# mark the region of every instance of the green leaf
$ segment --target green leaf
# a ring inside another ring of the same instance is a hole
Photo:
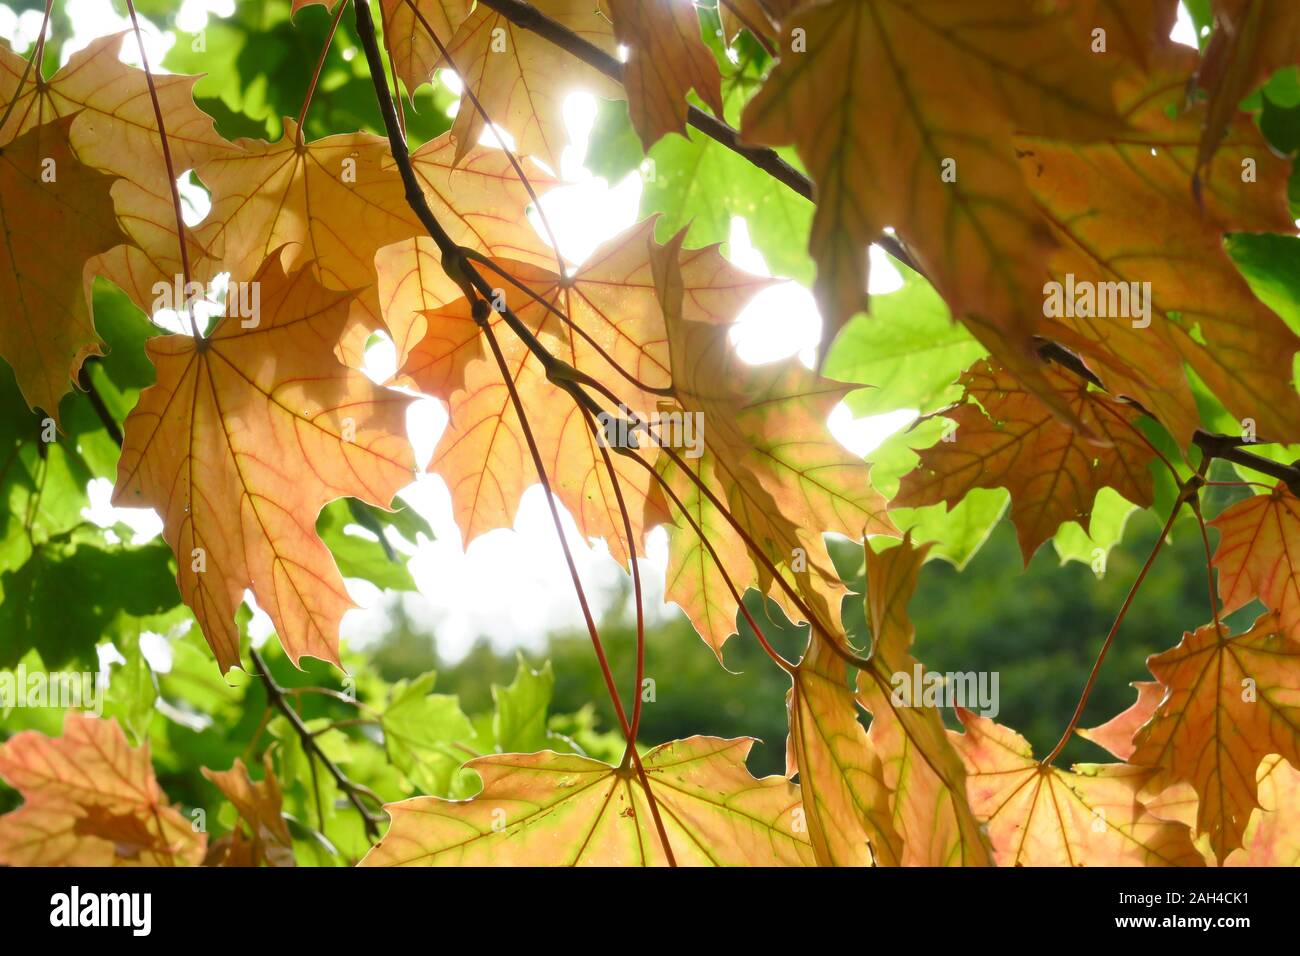
[[[388,754],[398,768],[410,778],[421,792],[443,796],[451,795],[458,770],[464,761],[475,754],[466,748],[467,742],[474,740],[474,729],[468,717],[461,711],[458,699],[452,695],[432,694],[436,673],[429,672],[409,681],[401,681],[394,685],[381,719]]]
[[[926,414],[960,398],[961,388],[955,384],[960,373],[987,353],[962,324],[954,322],[945,303],[929,284],[913,271],[895,262],[903,276],[904,286],[895,292],[871,297],[871,313],[856,315],[839,334],[828,355],[824,371],[829,378],[874,386],[851,393],[845,402],[857,417],[908,408]]]
[[[138,547],[104,547],[75,534],[41,544],[20,568],[5,572],[0,578],[3,600],[0,604],[0,666],[12,666],[31,649],[37,650],[46,665],[55,669],[73,661],[97,666],[96,645],[121,616],[156,615],[179,604],[179,596],[170,567],[170,549],[161,541]]]
[[[1073,560],[1089,565],[1099,578],[1103,576],[1110,551],[1121,541],[1127,521],[1136,508],[1112,488],[1106,487],[1099,491],[1092,510],[1089,528],[1085,530],[1078,522],[1067,522],[1060,527],[1053,539],[1053,544],[1062,564]]]
[[[516,675],[509,686],[493,685],[492,690],[495,707],[492,728],[497,751],[505,753],[532,753],[553,747],[548,730],[547,712],[552,698],[555,682],[551,664],[548,660],[538,672],[529,667],[522,654],[518,654]]]
[[[109,718],[116,718],[131,740],[138,743],[146,737],[154,713],[157,693],[152,671],[139,646],[139,634],[116,638],[113,643],[126,662],[110,667],[108,688],[105,693],[103,715]]]
[[[390,513],[353,499],[342,499],[325,506],[318,519],[317,532],[333,554],[341,572],[345,577],[362,578],[380,587],[398,590],[415,590],[415,583],[406,566],[406,559],[394,549],[385,535],[385,527],[391,527],[414,545],[422,534],[432,539],[432,530],[424,520],[409,507]]]
[[[661,215],[655,232],[662,242],[688,225],[687,245],[700,246],[729,241],[733,217],[745,218],[751,240],[772,273],[810,285],[815,271],[805,246],[813,210],[812,204],[731,150],[690,127],[687,137],[668,135],[656,143],[643,162],[639,142],[628,121],[626,103],[603,103],[588,149],[588,169],[613,181],[640,166],[643,182],[640,216]],[[728,77],[727,112],[734,121],[752,85],[752,80]]]

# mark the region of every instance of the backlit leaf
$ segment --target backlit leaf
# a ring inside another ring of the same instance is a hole
[[[384,508],[414,473],[412,452],[404,437],[405,396],[379,388],[335,360],[333,348],[344,328],[351,293],[332,292],[318,285],[307,265],[287,277],[273,258],[253,280],[261,283],[261,312],[256,325],[246,329],[238,318],[221,320],[210,339],[200,343],[185,335],[156,337],[147,347],[158,373],[158,383],[145,391],[128,419],[114,500],[119,506],[155,506],[163,517],[164,535],[177,557],[179,587],[224,671],[239,663],[239,634],[233,617],[248,587],[275,624],[281,643],[294,663],[306,654],[337,663],[337,625],[351,603],[330,553],[314,532],[318,512],[330,500],[350,495]]]
[[[386,836],[362,861],[367,866],[427,865],[550,866],[663,865],[666,861],[644,789],[634,769],[614,767],[585,757],[545,752],[528,755],[494,755],[475,759],[467,765],[483,778],[483,791],[471,800],[458,802],[423,796],[387,806],[393,821]],[[753,740],[695,737],[654,747],[642,759],[677,864],[695,866],[746,865],[810,865],[813,859],[807,836],[799,830],[800,791],[781,777],[753,778],[743,765]]]
[[[23,794],[24,806],[0,817],[0,863],[12,866],[161,866],[196,865],[202,860],[206,840],[176,808],[169,804],[154,775],[148,745],[131,748],[117,723],[71,712],[66,715],[62,737],[53,738],[31,731],[19,733],[0,746],[0,777]]]

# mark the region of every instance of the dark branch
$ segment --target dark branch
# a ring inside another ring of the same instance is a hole
[[[1193,437],[1193,442],[1207,457],[1221,459],[1253,470],[1269,476],[1287,485],[1293,495],[1300,496],[1300,467],[1280,463],[1246,451],[1243,446],[1244,440],[1238,437],[1214,434],[1198,429]]]
[[[1191,439],[1206,457],[1224,460],[1269,476],[1286,484],[1293,494],[1300,496],[1300,467],[1276,462],[1245,450],[1247,440],[1240,437],[1211,433],[1198,429]],[[1102,390],[1106,389],[1099,377],[1084,363],[1080,356],[1056,342],[1038,339],[1038,353],[1044,359],[1057,364]],[[1140,404],[1130,399],[1124,399],[1148,418],[1159,420]]]
[[[269,701],[289,722],[309,755],[320,761],[352,804],[362,816],[364,828],[368,836],[373,839],[379,836],[379,823],[384,819],[366,806],[363,797],[369,798],[379,804],[383,802],[369,789],[350,780],[336,764],[324,753],[315,737],[288,701],[284,691],[273,678],[265,662],[257,650],[250,648],[250,654],[256,669],[263,681]]]
[[[441,225],[429,206],[411,163],[409,149],[401,130],[393,96],[387,85],[375,25],[367,0],[353,0],[357,33],[364,49],[392,154],[403,182],[406,200],[438,247],[443,269],[450,278],[457,283],[468,300],[475,306],[481,301],[495,299],[494,288],[482,275]],[[498,314],[543,366],[549,381],[569,392],[592,415],[601,411],[577,383],[592,384],[591,380],[572,366],[550,353],[536,336],[508,306],[502,305]]]

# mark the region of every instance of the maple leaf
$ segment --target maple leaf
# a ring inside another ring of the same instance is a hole
[[[642,388],[664,388],[671,382],[666,334],[652,268],[654,220],[646,220],[604,243],[569,277],[523,263],[501,262],[497,265],[532,292],[532,296],[503,281],[502,300],[539,336],[553,354],[596,379],[616,381],[625,400],[644,417],[660,399]],[[467,302],[463,299],[428,315],[428,333],[412,350],[403,372],[423,391],[448,399],[451,421],[429,464],[451,487],[454,510],[466,544],[484,531],[511,525],[521,493],[537,479],[510,396],[495,362],[484,354]],[[511,376],[527,408],[548,409],[530,420],[553,488],[587,536],[604,538],[617,559],[625,563],[628,552],[621,515],[596,437],[572,399],[548,381],[540,362],[511,331],[498,336]],[[733,269],[713,246],[683,254],[690,314],[708,322],[729,322],[752,294],[768,282]],[[645,469],[611,452],[631,514],[636,553],[641,553],[643,530],[668,518],[652,496],[653,478]],[[628,387],[615,369],[626,371],[638,383]],[[541,302],[561,311],[572,323],[571,327]],[[504,329],[498,316],[493,328]]]
[[[393,821],[387,834],[361,862],[363,866],[431,865],[550,866],[664,865],[666,860],[642,782],[632,767],[616,767],[586,757],[546,751],[527,755],[504,754],[475,758],[465,765],[483,777],[483,792],[468,801],[450,801],[435,797],[418,797],[385,806]],[[771,866],[810,865],[814,860],[807,836],[800,831],[800,791],[779,775],[755,779],[743,764],[754,740],[748,738],[729,740],[697,736],[660,745],[641,757],[677,865],[693,866],[760,865]]]
[[[0,864],[11,866],[159,866],[198,865],[204,854],[205,839],[168,800],[155,779],[147,743],[133,749],[116,721],[85,716],[74,711],[65,716],[62,736],[55,739],[34,731],[22,731],[0,745],[0,776],[23,795],[24,805],[0,817]]]
[[[291,837],[282,809],[282,796],[269,752],[263,756],[263,780],[252,781],[242,760],[236,759],[231,769],[222,772],[202,767],[203,775],[214,784],[233,805],[239,817],[239,824],[232,834],[215,841],[209,847],[204,864],[222,866],[295,866]]]
[[[471,12],[472,0],[381,0],[384,40],[397,73],[410,93],[432,77],[434,70],[443,65],[441,52],[429,35],[430,29],[445,45]]]
[[[1271,493],[1253,495],[1227,508],[1210,523],[1220,531],[1221,537],[1212,562],[1218,573],[1218,587],[1224,614],[1237,610],[1256,598],[1274,612],[1288,637],[1300,641],[1300,501],[1280,482]]]
[[[902,839],[895,828],[885,770],[860,720],[853,693],[847,685],[844,662],[831,648],[826,638],[813,634],[806,653],[792,673],[792,687],[786,699],[790,730],[787,752],[787,775],[798,773],[808,830],[819,865],[850,866],[899,865],[902,858]]]
[[[512,134],[519,153],[536,157],[557,173],[561,168],[561,155],[567,140],[562,112],[563,102],[569,93],[583,89],[605,99],[622,99],[623,89],[612,80],[535,33],[521,27],[483,3],[478,5],[447,46],[454,69],[490,118]],[[595,0],[539,0],[533,5],[546,16],[613,56],[616,50],[612,26],[597,10]],[[457,163],[478,143],[487,124],[468,96],[464,95],[451,132],[457,144]]]
[[[23,86],[10,119],[0,133],[0,144],[55,118],[80,115],[70,134],[70,143],[80,162],[120,179],[112,189],[119,225],[129,240],[93,260],[89,273],[103,275],[123,289],[147,314],[155,310],[157,282],[171,288],[182,271],[171,183],[145,72],[122,63],[118,54],[130,34],[120,33],[95,39],[45,82]],[[176,176],[216,157],[231,155],[236,149],[216,133],[213,119],[194,106],[193,90],[199,76],[166,75],[153,77]],[[26,61],[0,45],[0,102],[8,102],[18,91]],[[190,261],[198,264],[203,257],[204,247],[187,231]],[[193,274],[192,279],[207,281],[212,274]]]
[[[25,402],[59,421],[59,401],[70,389],[86,357],[103,352],[92,319],[88,289],[84,281],[88,260],[128,240],[118,227],[110,190],[113,179],[79,162],[68,144],[75,117],[67,117],[32,129],[0,148],[0,232],[6,239],[0,250],[0,295],[5,314],[0,322],[0,355],[12,366]]]
[[[1138,798],[1147,775],[1140,769],[1121,764],[1076,766],[1069,772],[1038,763],[1028,742],[1015,731],[965,710],[957,710],[965,732],[949,734],[966,767],[968,796],[975,815],[985,821],[999,866],[1194,866],[1204,864],[1185,825],[1156,818]]]
[[[712,53],[701,39],[699,17],[693,5],[672,0],[602,0],[602,5],[612,18],[617,39],[630,50],[622,72],[631,121],[646,149],[669,132],[686,133],[687,94],[693,88],[718,118],[724,115],[720,71]]]
[[[1132,683],[1139,695],[1133,705],[1109,721],[1094,728],[1084,728],[1077,731],[1080,736],[1097,744],[1124,761],[1130,760],[1134,749],[1134,738],[1140,728],[1152,718],[1164,695],[1164,689],[1158,681],[1145,681]]]
[[[309,262],[321,283],[332,290],[363,290],[353,305],[353,321],[371,330],[381,326],[374,259],[380,248],[425,233],[406,201],[402,181],[393,167],[387,140],[362,132],[329,136],[309,143],[299,143],[296,123],[286,117],[282,137],[276,143],[250,139],[238,140],[239,154],[209,160],[195,168],[212,195],[211,213],[195,233],[216,258],[212,270],[231,272],[232,281],[248,281],[277,249],[286,272]]]
[[[1042,13],[1031,0],[922,0],[918,2],[836,0],[802,7],[782,27],[792,44],[744,111],[742,130],[745,140],[776,146],[793,144],[816,184],[817,202],[809,248],[818,266],[815,289],[825,323],[824,346],[867,301],[868,247],[887,225],[895,228],[954,312],[995,356],[1044,393],[1031,352],[1032,316],[1041,313],[1041,289],[1052,241],[1024,183],[1011,138],[1014,130],[1072,139],[1098,138],[1121,129],[1110,99],[1108,73],[1098,58],[1090,55],[1079,30],[1072,40],[1061,13]]]
[[[1196,82],[1208,95],[1205,121],[1196,156],[1196,175],[1209,164],[1227,131],[1238,115],[1238,104],[1246,94],[1283,66],[1300,63],[1300,8],[1287,0],[1212,0],[1216,24],[1196,73]]]
[[[1293,811],[1300,801],[1300,772],[1276,754],[1261,761],[1257,776],[1259,807],[1252,814],[1243,835],[1243,847],[1232,852],[1224,861],[1223,866],[1300,866],[1300,817]]]
[[[964,372],[965,401],[943,414],[957,424],[951,439],[921,451],[918,468],[904,476],[894,506],[919,507],[945,501],[952,507],[974,488],[1007,487],[1011,493],[1011,515],[1026,565],[1038,547],[1068,520],[1087,526],[1097,492],[1109,486],[1134,503],[1144,507],[1152,502],[1153,480],[1146,466],[1155,455],[1135,425],[1138,415],[1133,409],[1089,387],[1086,382],[1050,368],[1044,378],[1077,420],[1109,442],[1109,447],[1096,446],[1058,419],[1005,369],[986,359]]]
[[[1283,633],[1275,614],[1262,615],[1245,634],[1225,635],[1213,624],[1185,633],[1178,646],[1149,658],[1147,666],[1167,691],[1152,719],[1138,732],[1130,763],[1155,770],[1147,787],[1151,794],[1179,782],[1190,782],[1199,798],[1196,831],[1207,834],[1216,857],[1222,861],[1240,842],[1252,810],[1258,806],[1256,771],[1264,757],[1276,753],[1295,764],[1300,762],[1300,665],[1300,643]]]
[[[1205,116],[1203,105],[1184,110],[1186,79],[1195,54],[1179,45],[1169,45],[1153,53],[1150,73],[1129,73],[1116,86],[1121,109],[1131,128],[1125,136],[1098,143],[1066,144],[1039,138],[1020,137],[1021,161],[1035,199],[1060,245],[1050,265],[1068,311],[1043,322],[1044,334],[1078,350],[1111,392],[1137,398],[1181,442],[1189,441],[1201,418],[1183,367],[1189,365],[1237,419],[1252,418],[1259,434],[1293,435],[1300,431],[1300,401],[1291,385],[1292,360],[1300,341],[1279,317],[1257,300],[1223,248],[1224,236],[1229,231],[1295,231],[1285,198],[1290,163],[1272,153],[1248,116],[1235,120],[1213,165],[1203,171],[1200,201],[1188,190]],[[1096,302],[1107,298],[1107,309],[1071,310],[1067,289],[1096,290]]]
[[[836,441],[825,425],[830,412],[852,387],[814,374],[795,359],[754,367],[742,363],[731,344],[727,325],[696,321],[687,306],[692,301],[677,257],[683,233],[656,252],[656,281],[665,318],[673,397],[683,413],[702,421],[702,446],[695,457],[678,455],[681,465],[661,453],[658,470],[691,518],[705,531],[721,561],[706,549],[686,516],[675,514],[669,532],[670,560],[666,595],[680,605],[716,654],[735,629],[736,598],[726,580],[730,576],[738,591],[755,585],[781,603],[792,620],[808,619],[775,578],[774,567],[787,585],[821,608],[817,624],[824,634],[839,631],[838,609],[845,590],[827,554],[821,532],[835,532],[857,540],[868,534],[895,534],[882,497],[870,484],[870,468]],[[762,561],[727,518],[723,505],[768,560]]]
[[[456,244],[495,258],[509,259],[545,267],[556,265],[556,254],[524,220],[524,211],[532,198],[504,150],[475,146],[458,165],[455,161],[456,145],[448,133],[424,144],[411,155],[411,164],[431,211]],[[412,347],[424,337],[427,327],[424,314],[455,301],[464,293],[442,268],[440,252],[432,238],[422,235],[380,249],[374,259],[382,318],[397,349],[398,369],[404,365]],[[519,163],[535,195],[540,196],[560,182],[526,158]],[[387,166],[395,171],[396,164],[389,156]]]
[[[1104,31],[1105,53],[1114,52],[1142,67],[1149,65],[1151,51],[1166,46],[1177,17],[1178,0],[1147,0],[1141,3],[1133,3],[1128,0],[1073,0],[1071,10],[1076,23],[1088,30],[1091,39],[1093,30],[1100,29]]]
[[[352,293],[328,291],[315,281],[309,264],[286,276],[274,254],[252,280],[260,284],[261,312],[252,328],[237,319],[223,319],[206,341],[177,335],[151,338],[146,349],[157,370],[157,384],[144,391],[125,423],[125,438],[113,501],[122,506],[154,506],[164,518],[164,536],[177,557],[179,587],[224,672],[239,663],[239,633],[233,617],[247,587],[270,617],[291,661],[309,655],[338,664],[337,635],[340,618],[352,605],[330,553],[314,530],[321,507],[338,497],[356,497],[383,508],[414,475],[412,452],[403,435],[408,397],[374,386],[362,375],[338,363],[332,350],[344,327]]]
[[[919,687],[913,682],[921,667],[910,654],[915,631],[906,611],[929,546],[914,547],[907,535],[900,544],[878,553],[866,546],[867,615],[874,641],[868,669],[858,672],[858,700],[872,716],[868,738],[881,763],[884,782],[889,791],[894,824],[903,841],[902,865],[930,866],[986,866],[992,863],[988,844],[967,802],[965,768],[949,741],[939,710],[922,704]],[[898,702],[896,676],[902,674],[912,682],[912,694]]]
[[[772,41],[779,37],[779,22],[799,5],[800,0],[721,0],[718,9],[724,38],[728,44],[732,44],[742,29],[746,29],[756,36]]]

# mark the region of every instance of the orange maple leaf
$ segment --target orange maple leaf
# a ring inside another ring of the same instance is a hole
[[[669,0],[601,0],[613,21],[617,40],[630,50],[622,73],[631,121],[646,149],[669,132],[686,133],[687,95],[693,87],[718,118],[724,115],[720,71],[712,53],[702,41],[699,17],[693,5]]]
[[[1067,30],[1067,17],[1028,0],[836,1],[802,6],[782,27],[790,47],[745,109],[742,128],[746,140],[776,146],[793,144],[816,184],[817,201],[809,247],[818,267],[815,289],[825,323],[824,344],[867,302],[868,247],[886,227],[894,227],[953,311],[1001,362],[1050,400],[1051,392],[1040,382],[1030,340],[1042,307],[1042,287],[1053,242],[1018,169],[1012,133],[1024,130],[1074,140],[1110,135],[1122,128],[1110,99],[1110,75],[1103,61],[1089,53],[1087,33]]]
[[[223,319],[205,341],[178,334],[150,339],[146,349],[157,370],[157,384],[144,391],[127,421],[113,502],[121,506],[154,506],[164,518],[164,535],[177,557],[177,583],[224,671],[239,663],[240,636],[233,617],[248,587],[271,618],[288,656],[296,663],[305,654],[338,664],[338,624],[351,603],[329,550],[315,534],[319,509],[334,499],[350,495],[384,508],[414,474],[413,454],[405,438],[405,410],[411,399],[380,387],[337,361],[332,351],[344,328],[352,293],[328,291],[315,281],[309,264],[286,276],[274,254],[252,281],[260,283],[261,312],[251,320]]]
[[[667,594],[683,608],[716,654],[735,629],[736,592],[755,585],[781,604],[792,620],[808,620],[810,612],[823,634],[838,631],[838,609],[845,591],[826,550],[821,532],[835,532],[857,540],[868,534],[896,534],[882,497],[870,484],[870,467],[838,443],[825,425],[831,410],[852,387],[820,376],[793,359],[756,367],[742,363],[730,341],[728,325],[696,321],[678,254],[681,234],[656,253],[656,280],[666,323],[673,397],[681,412],[703,423],[697,456],[660,453],[658,471],[686,514],[672,513]],[[703,531],[713,549],[707,548],[692,523]],[[803,596],[803,609],[787,588]]]
[[[1026,565],[1039,546],[1054,534],[1063,522],[1075,520],[1086,527],[1097,492],[1109,486],[1140,507],[1152,502],[1153,480],[1147,466],[1155,454],[1135,426],[1138,415],[1133,409],[1088,386],[1086,382],[1050,368],[1045,371],[1046,380],[1077,419],[1109,442],[1109,448],[1094,444],[1060,421],[1009,373],[989,360],[982,360],[962,375],[966,400],[944,415],[957,424],[950,438],[920,452],[918,468],[904,476],[894,506],[917,507],[944,501],[953,506],[974,488],[1007,487],[1011,493],[1011,514]]]
[[[561,156],[567,141],[562,109],[567,94],[582,89],[609,100],[623,98],[621,86],[539,35],[516,24],[487,5],[480,3],[447,45],[453,67],[489,117],[513,136],[518,152],[541,160],[554,172],[561,170]],[[538,0],[533,5],[545,15],[611,55],[617,50],[611,25],[598,11],[595,0]],[[468,96],[464,95],[451,132],[457,144],[457,163],[478,143],[487,123]]]
[[[1203,170],[1199,201],[1188,187],[1205,118],[1203,106],[1184,109],[1186,79],[1195,55],[1184,47],[1172,45],[1153,51],[1150,73],[1128,73],[1116,87],[1121,109],[1132,129],[1124,137],[1096,143],[1068,144],[1041,138],[1020,137],[1021,163],[1034,198],[1060,245],[1050,264],[1062,298],[1043,322],[1043,334],[1079,351],[1110,391],[1138,399],[1181,442],[1189,441],[1201,418],[1183,367],[1190,366],[1235,417],[1253,419],[1260,435],[1284,437],[1300,432],[1300,401],[1291,385],[1292,360],[1300,341],[1279,316],[1258,301],[1222,246],[1226,232],[1295,231],[1285,200],[1290,163],[1271,152],[1252,119],[1242,115],[1230,126],[1214,164]],[[1094,306],[1074,309],[1067,288],[1096,292]]]
[[[0,134],[0,144],[54,118],[80,115],[69,136],[79,161],[119,179],[112,192],[120,226],[130,241],[95,259],[89,272],[102,275],[121,287],[147,313],[154,311],[158,282],[170,288],[182,271],[170,179],[145,72],[122,62],[118,56],[124,42],[135,43],[124,33],[97,38],[76,53],[48,80],[18,88],[26,61],[0,45],[0,103],[18,94],[14,111]],[[197,76],[163,75],[152,78],[163,117],[175,172],[177,176],[213,158],[232,155],[236,148],[216,133],[213,119],[197,108],[192,95]],[[204,256],[204,247],[187,231],[190,261],[197,266]],[[194,272],[190,278],[207,282],[213,274]]]
[[[206,839],[170,804],[154,776],[148,744],[131,748],[117,722],[69,712],[65,717],[62,737],[52,738],[31,730],[19,733],[0,745],[0,776],[22,793],[25,805],[0,817],[0,864],[11,866],[160,866],[197,865],[203,858]]]
[[[1212,562],[1219,573],[1218,587],[1225,615],[1257,598],[1278,615],[1279,622],[1289,637],[1300,641],[1300,501],[1280,482],[1271,493],[1253,495],[1229,507],[1210,523],[1220,531],[1221,537]]]
[[[1252,810],[1258,806],[1256,772],[1263,758],[1276,753],[1295,764],[1300,762],[1300,643],[1283,633],[1275,614],[1265,614],[1244,634],[1229,636],[1212,623],[1185,634],[1178,646],[1149,658],[1148,667],[1167,690],[1152,719],[1135,735],[1131,764],[1153,770],[1145,791],[1154,794],[1178,782],[1190,782],[1199,798],[1196,830],[1207,835],[1219,860],[1238,847]]]
[[[1028,742],[1013,730],[959,708],[964,733],[949,733],[966,766],[969,800],[976,816],[985,821],[999,866],[1203,866],[1185,825],[1160,819],[1145,807],[1138,796],[1148,776],[1143,770],[1122,764],[1077,765],[1069,772],[1038,763]]]
[[[662,397],[647,390],[667,388],[671,381],[667,339],[652,268],[654,219],[636,225],[603,244],[572,275],[561,278],[552,271],[523,263],[501,261],[497,266],[531,291],[529,295],[485,268],[484,273],[501,284],[501,299],[535,332],[552,353],[587,375],[612,383],[631,409],[645,417]],[[427,315],[427,335],[412,350],[403,372],[422,390],[449,400],[451,421],[429,467],[449,482],[459,525],[467,543],[484,531],[511,525],[521,493],[536,481],[535,469],[504,382],[493,360],[485,357],[467,302],[461,300]],[[528,408],[548,409],[530,420],[553,486],[587,536],[605,538],[615,556],[625,563],[628,552],[621,516],[596,436],[571,398],[549,382],[539,361],[511,331],[498,335],[513,380]],[[705,322],[729,322],[749,297],[769,281],[737,271],[712,247],[682,253],[691,315]],[[637,554],[644,530],[668,518],[652,494],[654,479],[645,469],[611,452],[631,513]],[[493,328],[505,330],[497,316]]]
[[[237,757],[230,770],[216,771],[203,767],[203,775],[214,784],[233,805],[240,819],[232,834],[215,841],[210,845],[205,861],[206,865],[247,867],[265,864],[271,866],[295,866],[291,835],[282,810],[282,796],[269,751],[263,758],[263,780],[253,781],[242,760]]]

